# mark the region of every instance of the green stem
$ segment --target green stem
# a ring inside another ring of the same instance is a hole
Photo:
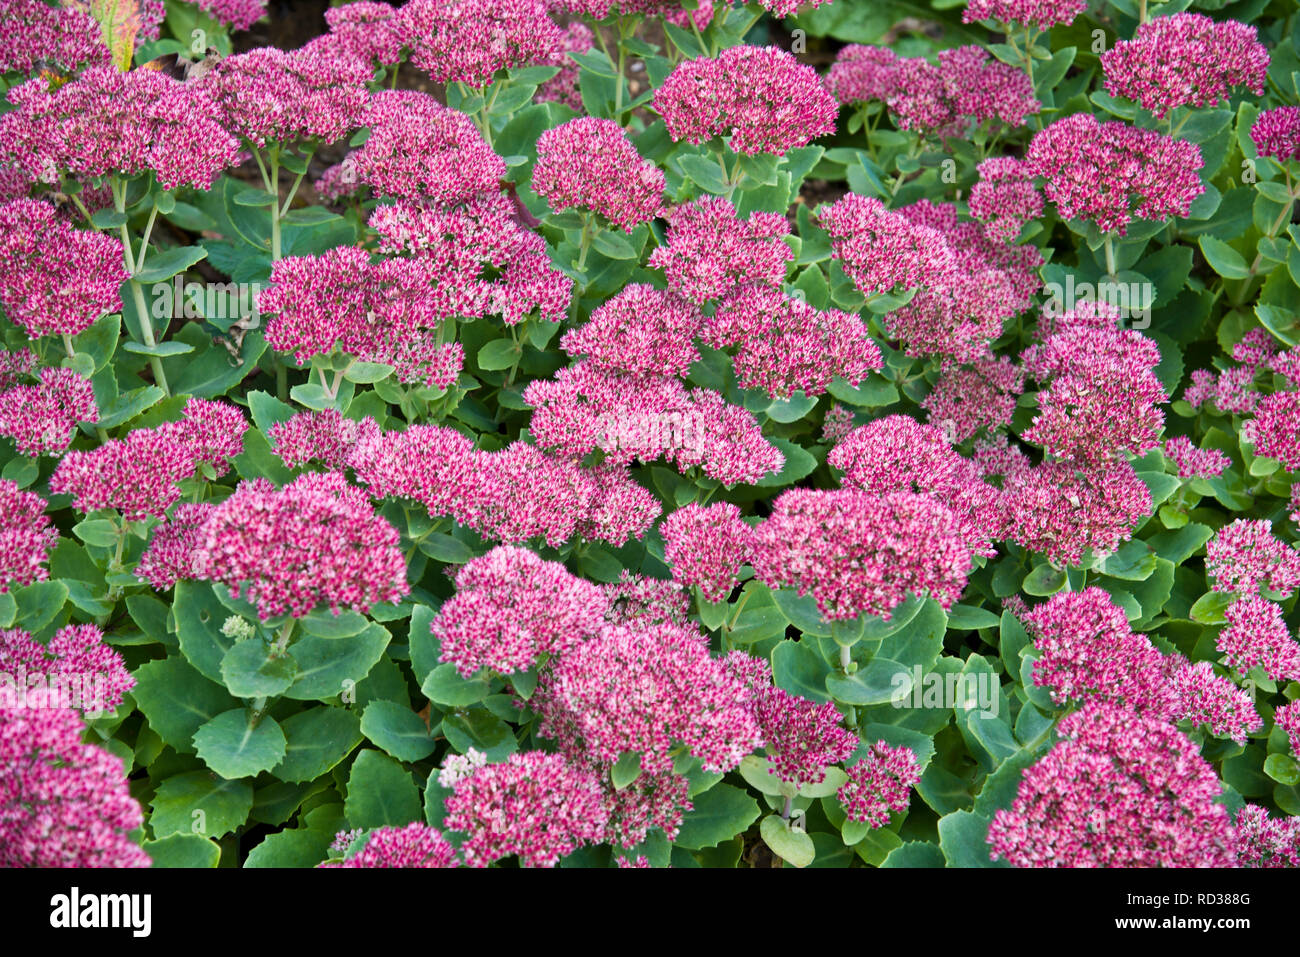
[[[1108,278],[1114,279],[1117,274],[1115,255],[1113,245],[1113,235],[1108,233],[1104,240],[1104,248]]]
[[[128,283],[130,287],[144,345],[151,347],[156,345],[149,311],[145,300],[142,284],[134,277],[141,270],[132,253],[132,244],[127,225],[124,221],[119,228],[123,250],[124,264],[130,276]],[[110,187],[113,197],[115,210],[125,215],[126,184],[114,176],[110,181]],[[155,382],[165,393],[170,394],[160,357],[152,356],[149,359]],[[142,258],[146,250],[142,247],[140,251]]]
[[[622,123],[622,108],[624,95],[626,63],[626,55],[624,44],[626,38],[624,19],[621,13],[618,20],[619,31],[616,90],[614,109],[615,119]]]
[[[1148,18],[1148,0],[1139,0],[1139,16],[1138,20],[1139,24],[1143,24],[1147,22]]]
[[[75,355],[75,349],[73,345],[71,336],[65,332],[61,337],[68,358],[73,358]]]
[[[593,238],[593,221],[590,213],[585,211],[582,213],[584,221],[583,228],[580,240],[580,255],[576,267],[580,271],[585,271],[586,262]]]

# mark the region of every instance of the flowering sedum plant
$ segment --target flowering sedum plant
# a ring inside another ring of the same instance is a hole
[[[1300,283],[1300,31],[1293,6],[1244,0],[934,0],[424,0],[336,3],[298,49],[257,46],[248,30],[269,14],[259,0],[12,1],[0,26],[0,864],[128,867],[826,867],[1297,866],[1300,858]]]

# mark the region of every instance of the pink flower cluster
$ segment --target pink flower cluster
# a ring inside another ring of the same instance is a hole
[[[922,57],[899,58],[888,48],[851,44],[841,49],[826,78],[826,85],[841,104],[882,101],[892,114],[899,129],[914,131],[920,135],[948,138],[968,135],[972,127],[992,120],[1016,127],[1041,108],[1028,77],[1021,70],[991,59],[982,47],[972,45],[942,50],[937,55],[937,65]]]
[[[1231,738],[1239,743],[1263,725],[1249,695],[1226,678],[1215,674],[1209,662],[1190,663],[1180,655],[1164,655],[1143,634],[1132,633],[1123,610],[1112,603],[1109,594],[1096,586],[1081,592],[1061,592],[1021,617],[1041,655],[1034,665],[1034,684],[1050,688],[1056,703],[1102,701],[1125,707],[1135,713],[1172,722],[1187,720],[1194,726],[1206,724],[1214,736]]]
[[[1259,667],[1272,679],[1280,683],[1300,680],[1300,645],[1292,636],[1283,619],[1281,607],[1256,595],[1251,595],[1231,603],[1224,612],[1227,624],[1219,632],[1216,646],[1231,667],[1246,675],[1254,668]]]
[[[134,572],[137,578],[148,582],[157,590],[169,589],[179,581],[196,579],[200,575],[195,566],[195,552],[202,540],[204,526],[216,506],[210,503],[183,503],[176,506],[171,516],[163,519],[155,527],[149,544]]]
[[[44,512],[47,503],[37,494],[23,490],[13,481],[0,479],[0,548],[0,594],[7,593],[12,586],[25,586],[48,579],[48,570],[44,567],[50,550],[59,539],[59,533]]]
[[[621,574],[619,581],[603,586],[611,606],[605,618],[613,624],[634,629],[645,629],[656,625],[668,623],[686,625],[691,601],[689,595],[678,583],[633,574],[625,569]]]
[[[323,604],[336,614],[344,607],[366,612],[374,603],[400,600],[409,590],[398,532],[386,519],[376,515],[365,493],[348,485],[339,473],[307,474],[279,490],[263,479],[242,482],[233,494],[214,508],[200,531],[190,560],[194,576],[226,584],[233,595],[255,603],[262,620],[288,613],[298,618]]]
[[[747,559],[753,532],[741,517],[739,508],[731,503],[721,502],[708,506],[690,503],[672,511],[660,527],[667,562],[671,567],[674,580],[686,587],[697,586],[708,601],[717,602],[725,600],[737,582],[740,569]]]
[[[737,153],[774,153],[780,155],[834,131],[837,110],[834,98],[826,91],[817,72],[780,48],[739,45],[723,50],[717,58],[703,57],[681,63],[654,92],[654,109],[663,117],[672,140],[700,144],[718,136],[731,135],[730,146]]]
[[[1100,122],[1090,113],[1076,113],[1058,120],[1033,136],[1024,160],[1033,174],[1045,177],[1044,195],[1057,205],[1062,217],[1095,223],[1100,231],[1124,236],[1133,219],[1161,221],[1188,215],[1192,201],[1204,191],[1198,173],[1204,163],[1198,145],[1119,122]]]
[[[511,754],[504,763],[487,765],[459,780],[445,803],[444,828],[468,835],[461,848],[465,866],[482,867],[502,858],[517,855],[523,867],[550,867],[582,845],[602,841],[608,818],[599,781],[591,772],[569,763],[563,756],[535,751]]]
[[[919,782],[921,774],[915,755],[910,749],[902,746],[894,747],[879,741],[872,745],[864,758],[847,769],[848,781],[838,789],[837,797],[844,808],[849,820],[868,824],[873,829],[887,825],[891,812],[902,812],[909,806],[910,789]]]
[[[992,860],[1001,858],[1018,867],[1231,866],[1233,834],[1226,809],[1214,800],[1221,793],[1218,778],[1190,740],[1170,724],[1113,705],[1091,704],[1059,721],[1060,743],[1025,772],[1011,809],[997,811],[988,835]]]
[[[919,404],[927,411],[929,422],[939,427],[951,444],[959,444],[973,437],[982,429],[991,433],[1010,424],[1015,411],[1018,397],[1024,387],[1024,370],[1007,356],[977,358],[969,367],[957,367],[942,371],[932,390]]]
[[[1031,468],[1023,459],[1002,476],[1009,538],[1031,551],[1041,552],[1057,567],[1079,565],[1086,548],[1102,555],[1112,553],[1153,510],[1151,492],[1130,464],[1122,460],[1096,466],[1071,461],[1045,462]]]
[[[70,82],[51,88],[41,76],[11,90],[9,100],[17,107],[0,118],[0,159],[7,158],[24,170],[30,180],[48,182],[65,172],[85,181],[114,174],[130,176],[152,169],[164,190],[184,186],[207,190],[220,172],[234,164],[239,144],[225,129],[220,108],[199,85],[180,82],[159,71],[138,69],[123,73],[106,66],[92,67]]]
[[[1087,8],[1087,0],[969,0],[962,17],[964,24],[990,20],[1005,24],[1017,23],[1031,25],[1044,30],[1056,25],[1068,25]]]
[[[1162,359],[1158,345],[1152,340],[1133,330],[1073,327],[1048,337],[1041,345],[1031,347],[1024,356],[1027,373],[1048,386],[1038,394],[1039,409],[1023,439],[1043,446],[1050,455],[1095,465],[1131,453],[1139,456],[1157,445],[1165,418],[1158,405],[1169,400],[1154,370]]]
[[[879,418],[850,432],[827,456],[828,464],[843,471],[843,486],[877,494],[904,492],[928,495],[951,512],[962,539],[974,554],[993,556],[992,541],[1005,537],[998,490],[984,482],[977,467],[958,454],[936,426],[920,424],[907,415],[896,414]]]
[[[835,403],[825,412],[821,440],[828,443],[837,443],[847,437],[854,428],[854,412],[849,408],[839,403]]]
[[[574,647],[558,658],[543,676],[530,703],[540,715],[539,733],[557,742],[561,751],[575,760],[617,761],[624,752],[640,753],[643,771],[657,774],[671,770],[673,745],[682,744],[710,771],[729,771],[762,742],[746,685],[721,661],[710,656],[708,641],[694,625],[659,624],[637,629],[609,625],[596,637]]]
[[[1288,736],[1291,752],[1295,757],[1300,758],[1300,699],[1278,708],[1274,714],[1275,725]]]
[[[509,199],[495,189],[458,208],[444,211],[431,206],[402,203],[375,209],[369,224],[378,233],[381,253],[411,255],[416,265],[409,267],[417,278],[423,270],[425,284],[437,284],[424,292],[435,315],[465,318],[497,316],[511,326],[536,313],[542,322],[558,322],[567,317],[574,283],[551,264],[545,240],[520,222]]]
[[[1287,470],[1300,469],[1300,391],[1282,391],[1273,393],[1259,400],[1252,426],[1256,454],[1278,459]]]
[[[498,194],[506,169],[503,160],[492,151],[468,115],[443,106],[427,93],[412,90],[381,91],[370,96],[355,121],[371,130],[367,141],[344,160],[344,169],[380,193],[398,198],[449,205],[467,202],[484,193]]]
[[[773,503],[772,512],[755,530],[751,560],[757,578],[772,587],[792,587],[800,595],[812,594],[825,620],[850,620],[864,613],[889,620],[893,609],[910,594],[931,596],[947,609],[961,596],[971,564],[971,553],[954,514],[932,497],[905,492],[879,495],[853,489],[831,490],[792,489],[781,494]]]
[[[941,355],[946,364],[972,362],[988,354],[988,342],[1000,336],[1003,321],[1026,308],[1041,283],[1036,271],[1043,261],[1034,246],[1009,246],[988,240],[980,223],[959,223],[955,206],[936,205],[924,200],[892,212],[874,198],[851,194],[818,210],[817,220],[831,234],[832,252],[862,294],[870,296],[901,288],[918,290],[909,303],[891,312],[886,321],[890,335],[902,340],[909,355]]]
[[[1284,597],[1295,591],[1300,584],[1300,550],[1273,537],[1271,520],[1238,519],[1220,529],[1206,545],[1205,566],[1214,590],[1236,592],[1244,596],[1256,594],[1263,587]]]
[[[0,73],[12,71],[29,75],[45,65],[71,73],[87,66],[109,66],[110,52],[101,40],[99,24],[86,12],[61,6],[52,6],[39,0],[11,0],[0,23]]]
[[[580,117],[544,131],[537,141],[538,158],[532,173],[532,187],[556,212],[574,208],[594,211],[625,232],[660,215],[666,176],[654,163],[642,159],[622,128],[612,120],[590,117]]]
[[[58,215],[52,205],[34,200],[18,199],[0,206],[0,305],[9,319],[26,330],[31,339],[47,335],[78,335],[103,315],[120,309],[119,287],[127,278],[120,240],[91,230],[79,230]]]
[[[993,157],[980,163],[978,167],[979,180],[971,189],[968,201],[971,215],[983,223],[986,236],[993,242],[1012,243],[1017,239],[1024,223],[1037,219],[1043,212],[1043,199],[1033,182],[1033,175],[1023,161],[1010,157]]]
[[[510,545],[537,537],[557,547],[576,535],[617,545],[644,534],[659,516],[661,507],[653,495],[632,480],[624,467],[584,467],[568,459],[548,455],[535,446],[518,441],[498,452],[476,452],[471,441],[451,428],[415,425],[402,433],[387,433],[359,444],[349,463],[375,498],[394,497],[414,499],[425,505],[432,517],[448,516],[490,538]]]
[[[855,386],[884,363],[878,346],[868,335],[867,326],[858,315],[838,310],[818,310],[802,300],[785,296],[778,288],[753,283],[734,292],[718,308],[713,318],[705,325],[703,340],[714,349],[735,348],[734,366],[738,383],[742,389],[760,389],[775,399],[788,399],[795,390],[812,397],[824,393],[836,376]]]
[[[819,704],[776,687],[767,687],[756,692],[754,707],[763,740],[772,765],[771,772],[781,780],[797,787],[823,782],[828,767],[849,760],[859,745],[857,734],[843,727],[843,717],[833,702]],[[865,778],[872,772],[858,771],[859,788],[866,790]]]
[[[323,12],[329,32],[310,41],[303,49],[318,53],[355,59],[373,65],[393,66],[401,62],[405,41],[401,20],[396,9],[389,4],[372,0],[359,0],[340,6],[330,7]]]
[[[1259,112],[1250,130],[1250,135],[1259,156],[1272,157],[1283,163],[1300,158],[1300,106],[1283,106]]]
[[[1217,449],[1202,449],[1195,447],[1187,436],[1178,436],[1165,441],[1164,452],[1166,457],[1172,459],[1177,466],[1180,478],[1209,478],[1218,476],[1231,464],[1231,460],[1222,452]]]
[[[288,468],[300,468],[312,462],[319,462],[328,471],[340,471],[346,467],[352,452],[360,442],[377,437],[381,433],[374,419],[367,416],[359,420],[348,418],[335,409],[296,413],[286,421],[273,424],[267,430],[267,436],[272,442],[272,449]]]
[[[288,52],[274,47],[261,47],[225,58],[188,87],[205,92],[217,105],[225,128],[259,149],[273,143],[288,144],[309,138],[332,144],[363,123],[362,112],[368,97],[366,85],[375,74],[371,63],[337,49],[319,45]]]
[[[456,849],[439,831],[420,822],[413,822],[405,827],[390,826],[378,828],[370,833],[363,847],[353,856],[342,861],[321,863],[320,867],[355,868],[445,868],[459,866]]]
[[[19,454],[35,457],[42,455],[58,455],[69,446],[78,422],[95,423],[99,417],[91,382],[69,368],[48,367],[40,370],[38,386],[17,386],[0,392],[0,434],[14,439]]]
[[[45,645],[37,641],[27,632],[20,629],[0,630],[0,672],[11,679],[18,675],[75,678],[82,682],[78,687],[51,681],[47,689],[36,690],[18,678],[18,685],[0,684],[0,707],[72,707],[89,714],[111,711],[121,704],[124,697],[136,684],[119,653],[103,642],[103,634],[97,625],[66,625],[57,631]],[[23,696],[23,700],[6,699],[15,692]]]
[[[1270,818],[1267,811],[1260,806],[1247,803],[1238,811],[1235,823],[1236,847],[1236,867],[1300,868],[1300,817]]]
[[[484,668],[506,675],[532,667],[543,655],[562,655],[581,641],[598,633],[609,604],[601,588],[571,574],[561,563],[545,561],[528,549],[512,546],[500,546],[464,565],[456,575],[456,594],[442,605],[430,628],[440,643],[442,661],[454,663],[462,676],[468,678]]]
[[[1180,106],[1204,107],[1219,104],[1234,87],[1245,87],[1258,96],[1263,96],[1270,59],[1267,49],[1258,41],[1256,28],[1234,20],[1216,22],[1204,14],[1182,12],[1156,18],[1139,25],[1133,39],[1120,41],[1100,56],[1107,94],[1132,100],[1161,118]]]
[[[266,14],[267,0],[197,0],[198,7],[219,22],[227,25],[236,30],[248,30],[255,22]],[[326,11],[326,17],[329,21],[329,15],[331,11]]]
[[[547,4],[541,0],[409,0],[399,11],[400,29],[407,45],[411,48],[411,64],[439,83],[462,82],[479,89],[490,84],[497,71],[512,67],[545,62],[563,43],[563,33],[547,15]]]
[[[676,293],[657,289],[645,283],[631,283],[594,310],[586,323],[565,332],[560,340],[561,348],[572,357],[585,356],[592,365],[614,372],[683,377],[699,356],[693,341],[705,321],[698,310]]]
[[[597,20],[604,19],[612,14],[651,16],[662,16],[665,21],[683,29],[689,29],[692,22],[699,31],[704,31],[712,20],[714,12],[714,0],[700,0],[695,10],[684,10],[678,0],[548,0],[553,10],[585,15]]]
[[[81,742],[84,726],[76,711],[65,708],[0,708],[0,781],[0,867],[149,867],[152,861],[128,835],[143,825],[141,808],[130,794],[122,759],[105,750]]]
[[[780,287],[795,253],[782,239],[790,233],[789,223],[783,215],[756,211],[745,220],[739,219],[735,207],[723,198],[706,196],[677,208],[670,214],[666,244],[655,249],[649,257],[648,266],[663,270],[669,288],[695,303],[721,298],[739,285],[756,282]]]

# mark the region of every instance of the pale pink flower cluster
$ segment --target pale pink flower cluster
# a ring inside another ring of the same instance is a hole
[[[948,138],[968,135],[974,127],[987,122],[999,122],[1013,127],[1022,125],[1027,117],[1041,110],[1028,77],[1020,70],[989,58],[984,48],[972,45],[938,51],[936,65],[923,57],[901,58],[888,48],[851,44],[842,48],[826,77],[826,84],[841,104],[882,101],[893,116],[898,127],[925,136]]]
[[[834,309],[820,311],[801,299],[788,297],[775,287],[754,283],[738,289],[725,299],[704,327],[703,340],[714,349],[736,348],[733,365],[740,388],[762,390],[774,399],[787,399],[798,390],[811,397],[824,393],[836,376],[855,386],[884,363],[879,348],[869,336],[866,325],[858,315]]]
[[[1091,704],[1059,721],[1060,742],[1043,758],[1025,771],[1011,809],[997,811],[988,835],[992,859],[1004,859],[1016,867],[1231,866],[1234,835],[1225,806],[1214,802],[1222,789],[1212,766],[1201,757],[1195,745],[1171,724],[1114,705]]]
[[[400,27],[406,43],[411,49],[410,63],[439,83],[460,82],[479,88],[487,86],[498,70],[544,62],[562,46],[563,36],[559,28],[547,15],[547,4],[541,0],[409,0],[399,11]]]
[[[11,0],[0,23],[0,73],[12,71],[29,75],[45,65],[72,73],[86,66],[109,66],[110,52],[100,38],[99,24],[85,11],[50,5],[40,0]]]
[[[232,595],[255,603],[262,620],[285,614],[299,617],[322,605],[336,614],[344,607],[365,612],[375,603],[399,601],[409,590],[398,531],[385,519],[375,513],[366,494],[348,484],[339,473],[311,473],[278,490],[264,479],[242,482],[233,494],[214,508],[199,533],[190,561],[194,577],[227,584]]]
[[[19,198],[0,207],[0,304],[9,320],[25,329],[31,339],[53,334],[75,336],[91,326],[102,315],[120,310],[119,286],[129,277],[123,265],[122,244],[116,238],[91,230],[79,230],[57,215],[55,208],[46,202]]]
[[[962,538],[974,554],[994,556],[993,541],[1004,537],[1005,531],[998,489],[984,482],[977,467],[957,453],[938,427],[921,424],[909,416],[897,414],[882,417],[854,430],[829,453],[826,463],[843,471],[843,486],[877,494],[904,492],[927,495],[950,511]]]
[[[1244,744],[1248,736],[1262,728],[1263,722],[1249,693],[1238,687],[1228,678],[1217,674],[1209,660],[1193,664],[1180,658],[1173,658],[1171,666],[1170,689],[1176,707],[1170,715],[1171,720],[1186,721],[1193,727],[1204,725],[1214,737],[1231,739],[1238,744]]]
[[[530,751],[511,755],[502,763],[483,766],[457,782],[445,803],[444,828],[468,835],[461,848],[465,866],[483,867],[502,858],[516,855],[525,867],[550,867],[582,845],[602,841],[608,819],[598,778],[589,771],[569,763],[562,755]]]
[[[1037,219],[1043,212],[1043,200],[1033,181],[1033,175],[1024,162],[1013,157],[993,157],[980,163],[978,167],[979,180],[971,189],[968,200],[971,216],[984,223],[985,235],[993,242],[1012,243],[1017,239],[1024,223]]]
[[[850,434],[854,427],[854,412],[849,408],[839,403],[835,403],[825,412],[821,438],[823,442],[836,443],[841,441]]]
[[[1238,519],[1220,529],[1206,545],[1205,566],[1214,590],[1235,592],[1244,596],[1255,594],[1263,587],[1284,597],[1295,591],[1300,584],[1300,550],[1281,541],[1272,534],[1271,520]]]
[[[932,390],[919,404],[927,411],[928,422],[939,427],[949,441],[954,444],[965,442],[983,430],[991,433],[1010,424],[1016,408],[1018,397],[1024,388],[1024,369],[1005,356],[987,356],[976,359],[969,366],[955,367],[941,372]]]
[[[312,462],[320,463],[326,470],[339,471],[346,467],[353,450],[362,441],[377,437],[381,433],[375,421],[368,416],[358,420],[348,418],[334,409],[296,413],[286,421],[273,424],[267,430],[267,437],[272,441],[272,449],[288,468],[300,468]]]
[[[660,215],[664,195],[665,175],[654,163],[642,159],[622,128],[612,120],[593,117],[579,117],[543,132],[537,141],[537,161],[533,168],[532,187],[557,212],[575,208],[594,211],[625,232]]]
[[[1281,607],[1257,595],[1249,595],[1230,604],[1224,613],[1227,624],[1220,630],[1216,644],[1228,664],[1244,675],[1259,666],[1272,680],[1283,683],[1300,679],[1300,645],[1291,634],[1283,619]]]
[[[223,125],[223,113],[200,85],[183,83],[160,71],[138,69],[123,73],[107,66],[89,68],[74,80],[51,88],[41,76],[11,90],[9,98],[16,108],[0,117],[0,158],[14,161],[32,181],[52,182],[52,177],[66,172],[84,181],[115,174],[131,176],[151,169],[164,189],[186,186],[207,190],[222,171],[235,163],[239,145]]]
[[[76,711],[66,708],[0,708],[0,781],[0,867],[149,867],[151,858],[127,835],[144,824],[140,805],[131,797],[122,759],[103,749],[82,743],[84,726]]]
[[[456,849],[439,831],[420,822],[413,822],[404,827],[389,826],[378,828],[370,833],[363,847],[351,857],[341,861],[325,862],[317,866],[325,868],[445,868],[459,866]]]
[[[708,640],[695,625],[660,624],[641,628],[608,625],[597,637],[577,645],[559,658],[543,676],[530,703],[540,716],[539,733],[557,742],[562,752],[576,759],[614,763],[625,752],[639,752],[643,770],[656,774],[672,770],[674,746],[680,744],[699,759],[706,770],[729,771],[762,742],[751,704],[749,689],[723,662],[710,656]]]
[[[921,774],[914,752],[903,746],[892,746],[878,741],[872,745],[864,758],[847,769],[848,781],[837,790],[837,797],[844,808],[849,820],[868,824],[873,829],[882,827],[888,823],[891,812],[905,811],[909,804],[911,788],[919,782]]]
[[[462,676],[468,678],[484,668],[506,675],[532,667],[543,656],[558,656],[599,631],[609,604],[601,588],[571,574],[561,563],[545,561],[528,549],[512,546],[500,546],[464,565],[456,575],[456,594],[442,605],[430,628],[440,643],[442,661],[453,663]]]
[[[261,47],[222,59],[215,67],[188,86],[205,92],[217,103],[224,127],[257,148],[311,139],[332,144],[363,123],[362,112],[368,97],[366,85],[375,74],[371,64],[346,52],[321,46],[309,47],[289,52],[272,47]]]
[[[962,17],[964,24],[990,20],[1005,24],[1016,23],[1035,26],[1042,31],[1056,25],[1068,25],[1088,7],[1087,0],[969,0]]]
[[[953,514],[933,497],[904,492],[879,495],[853,489],[829,490],[791,489],[774,500],[771,514],[755,530],[751,561],[757,578],[772,587],[791,587],[800,595],[812,594],[823,617],[830,621],[852,619],[863,613],[889,620],[893,609],[910,594],[931,596],[947,609],[961,596],[971,564],[971,551]]]
[[[1182,12],[1140,23],[1132,40],[1121,40],[1100,56],[1108,95],[1130,99],[1161,118],[1181,106],[1205,107],[1219,104],[1235,87],[1244,87],[1258,96],[1263,96],[1270,59],[1267,49],[1259,42],[1256,28],[1234,20],[1218,22],[1203,14]]]
[[[40,370],[38,386],[16,386],[0,393],[0,434],[13,438],[19,454],[35,457],[42,455],[58,455],[69,446],[79,422],[95,423],[99,417],[91,382],[69,368],[49,367]]]
[[[442,205],[464,203],[483,193],[497,193],[506,170],[503,160],[492,151],[468,115],[445,107],[427,93],[411,90],[390,90],[372,94],[359,113],[356,123],[370,129],[368,140],[345,159],[343,167],[359,180],[372,186],[378,193],[402,199],[420,200]]]
[[[648,266],[663,270],[669,288],[695,303],[721,298],[740,284],[757,282],[780,287],[795,253],[782,239],[790,233],[789,223],[783,215],[757,211],[742,221],[735,208],[727,199],[706,196],[679,207],[670,214],[666,244],[655,249],[649,257]]]
[[[1033,136],[1024,159],[1031,173],[1045,178],[1044,195],[1057,205],[1061,217],[1094,223],[1100,231],[1124,236],[1133,219],[1161,221],[1187,216],[1192,202],[1204,191],[1198,172],[1204,164],[1199,147],[1190,141],[1174,139],[1154,130],[1141,129],[1122,122],[1100,122],[1090,113],[1076,113],[1058,120]]]
[[[1300,867],[1300,817],[1271,818],[1263,807],[1247,803],[1238,812],[1235,821],[1236,853],[1236,867],[1290,868]]]
[[[1283,106],[1259,112],[1250,130],[1250,135],[1259,156],[1272,157],[1283,163],[1300,158],[1300,106]]]
[[[20,629],[0,630],[0,673],[13,677],[23,670],[28,675],[76,677],[84,681],[93,681],[92,687],[98,692],[92,700],[82,695],[71,704],[85,713],[114,710],[136,683],[118,651],[103,643],[103,632],[94,624],[64,626],[44,644],[34,639],[30,633]],[[59,707],[67,705],[62,699],[68,694],[68,685],[61,689],[52,681],[50,687],[39,691],[29,686],[0,685],[0,707]],[[6,700],[6,696],[15,690],[24,695],[25,701]],[[44,702],[34,700],[35,695],[47,695]]]
[[[20,383],[36,369],[38,361],[37,356],[29,349],[21,348],[11,351],[0,349],[0,390],[6,390]]]
[[[1187,436],[1177,436],[1167,440],[1164,447],[1164,454],[1176,464],[1180,478],[1209,478],[1218,476],[1231,464],[1231,460],[1222,452],[1217,449],[1201,449],[1193,445]]]
[[[699,356],[693,342],[705,322],[699,311],[680,295],[641,283],[631,283],[594,310],[586,324],[565,331],[560,340],[560,347],[572,357],[584,356],[593,365],[610,371],[637,374],[646,373],[667,376],[684,376]]]
[[[739,45],[723,50],[717,58],[703,57],[681,63],[655,91],[653,106],[664,119],[672,140],[701,144],[716,137],[730,135],[730,148],[738,153],[774,153],[780,155],[834,131],[837,107],[815,70],[780,48]]]
[[[1024,356],[1026,373],[1047,386],[1038,393],[1039,408],[1030,428],[1023,433],[1022,439],[1040,445],[1051,455],[1089,465],[1120,458],[1126,453],[1141,455],[1157,446],[1165,415],[1157,406],[1169,400],[1154,370],[1162,358],[1157,343],[1134,330],[1072,327],[1027,350]]]
[[[666,559],[671,568],[674,580],[686,587],[697,586],[708,601],[717,602],[725,600],[736,585],[740,569],[747,559],[753,532],[750,526],[743,521],[738,507],[730,503],[721,502],[706,506],[690,503],[672,511],[660,526]]]
[[[58,530],[44,513],[47,502],[37,494],[23,490],[13,481],[0,479],[0,580],[0,594],[7,593],[12,586],[25,586],[48,579],[48,570],[45,566],[50,551],[59,538]]]

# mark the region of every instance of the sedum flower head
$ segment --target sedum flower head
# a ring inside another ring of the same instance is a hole
[[[0,434],[13,438],[19,454],[35,457],[42,455],[56,455],[64,451],[71,442],[79,422],[97,422],[99,415],[91,382],[69,368],[53,367],[40,370],[38,386],[18,386],[0,393]]]
[[[537,141],[538,158],[532,173],[532,187],[557,212],[575,208],[594,211],[625,232],[660,215],[666,176],[654,163],[642,159],[622,128],[612,120],[593,117],[579,117],[544,131]]]
[[[23,587],[48,578],[47,555],[59,538],[58,530],[44,513],[47,502],[37,494],[23,490],[13,481],[0,479],[0,594],[7,592],[13,586]]]
[[[404,827],[388,826],[375,829],[369,835],[364,845],[356,854],[342,861],[322,863],[320,867],[357,868],[446,868],[459,866],[455,847],[438,831],[420,822],[414,822]]]
[[[727,199],[706,196],[676,208],[669,216],[666,244],[655,249],[649,257],[648,266],[663,270],[669,288],[695,303],[721,298],[737,286],[749,283],[763,283],[774,287],[781,286],[794,253],[782,239],[790,233],[789,223],[783,215],[756,211],[742,221],[733,206]]]
[[[905,747],[876,742],[872,744],[862,759],[847,769],[848,781],[837,790],[837,797],[845,809],[849,820],[865,823],[874,829],[887,825],[891,812],[906,811],[910,801],[910,789],[919,782],[921,774],[914,752]]]
[[[739,508],[731,503],[721,502],[706,506],[690,503],[671,512],[660,527],[666,559],[672,570],[674,580],[686,587],[698,586],[707,600],[715,602],[725,600],[737,582],[740,568],[747,559],[753,532],[741,517]]]

